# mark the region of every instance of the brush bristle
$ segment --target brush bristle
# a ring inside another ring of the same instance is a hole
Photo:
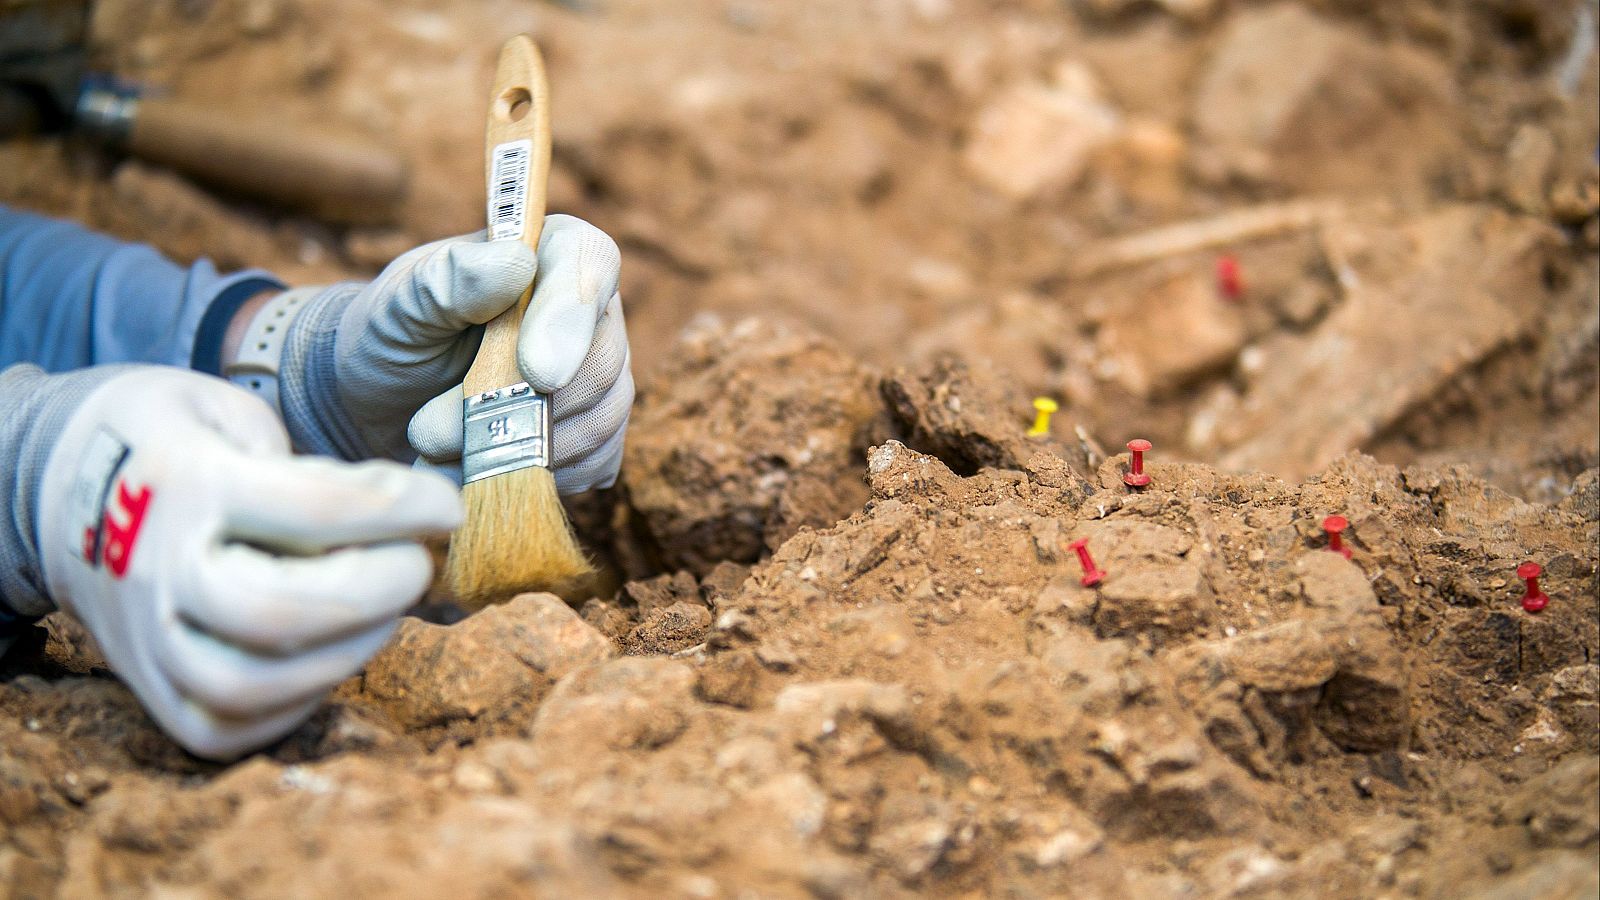
[[[505,600],[521,592],[551,589],[593,572],[568,523],[552,474],[547,468],[532,466],[466,484],[463,491],[466,514],[462,527],[453,535],[446,564],[450,588],[462,605],[472,609]]]

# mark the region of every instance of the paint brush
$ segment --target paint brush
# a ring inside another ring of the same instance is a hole
[[[449,585],[460,602],[472,609],[530,590],[554,588],[593,571],[568,523],[550,467],[551,458],[551,397],[530,388],[517,369],[517,338],[532,292],[531,284],[516,305],[486,324],[482,344],[464,379],[463,495],[466,511],[464,523],[452,538],[446,565]],[[548,87],[541,54],[529,36],[517,35],[504,44],[497,64],[486,129],[488,240],[519,240],[536,251],[544,219],[551,143]]]

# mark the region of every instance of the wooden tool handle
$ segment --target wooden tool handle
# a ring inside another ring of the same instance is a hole
[[[266,118],[238,116],[164,97],[139,99],[127,141],[128,150],[137,157],[169,167],[214,186],[315,213],[339,222],[370,224],[393,222],[407,187],[407,169],[402,159],[386,147],[302,128],[288,127]]]
[[[525,34],[512,37],[501,50],[489,103],[486,134],[487,209],[490,239],[518,239],[536,252],[545,217],[547,184],[551,150],[549,93],[543,60],[534,42]],[[463,382],[467,395],[522,382],[515,356],[520,325],[531,299],[531,284],[515,306],[488,322],[479,351]],[[518,166],[518,151],[525,148],[522,165]]]

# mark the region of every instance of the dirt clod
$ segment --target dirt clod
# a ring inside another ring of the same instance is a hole
[[[416,619],[404,619],[394,640],[369,663],[351,700],[372,705],[406,730],[425,730],[463,721],[478,723],[504,719],[521,709],[531,714],[545,690],[567,672],[609,656],[612,646],[558,597],[548,594],[524,594],[453,626],[432,625]]]
[[[865,495],[856,472],[877,412],[870,372],[828,342],[797,328],[749,320],[730,326],[708,322],[679,341],[671,369],[640,392],[625,464],[629,502],[662,565],[704,575],[721,562],[751,562],[803,526],[826,526],[849,512]]]

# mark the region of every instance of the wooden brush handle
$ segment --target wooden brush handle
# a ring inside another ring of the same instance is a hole
[[[200,182],[283,205],[309,210],[329,220],[365,224],[388,223],[396,218],[407,187],[406,163],[390,149],[374,143],[291,126],[263,116],[243,115],[156,96],[138,100],[126,148],[137,157],[176,169]]]
[[[517,238],[536,252],[544,220],[551,149],[549,91],[542,58],[534,42],[524,34],[509,39],[500,54],[490,99],[486,130],[487,214],[491,240],[500,232],[514,231],[510,207],[519,197],[511,178],[517,175],[517,154],[508,152],[518,142],[529,141],[523,187],[520,192],[521,234],[503,233],[503,239]],[[467,396],[524,381],[518,370],[516,352],[519,329],[533,292],[531,284],[515,306],[488,322],[480,348],[464,379],[464,391]]]

